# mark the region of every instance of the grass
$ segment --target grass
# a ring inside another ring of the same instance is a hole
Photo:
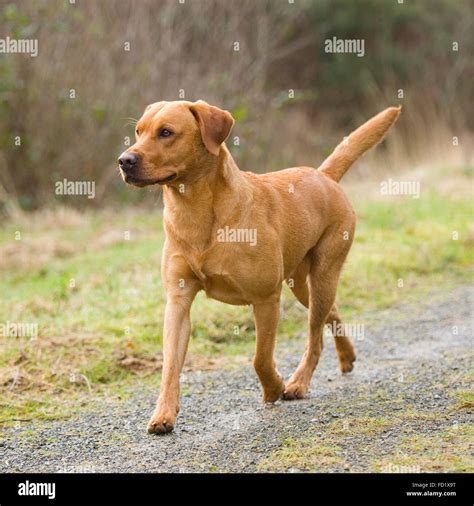
[[[418,472],[474,472],[473,458],[470,454],[472,441],[474,434],[474,424],[467,424],[454,425],[440,432],[428,436],[413,434],[403,437],[395,453],[388,455],[377,463],[374,470],[379,471],[394,466],[416,468]]]
[[[17,223],[3,222],[0,232],[0,322],[32,322],[38,324],[39,337],[0,337],[0,362],[1,422],[18,419],[62,417],[110,396],[123,397],[139,381],[159,385],[164,296],[160,275],[160,255],[163,239],[160,210],[143,209],[110,210],[81,213],[65,209],[42,211],[20,219]],[[435,290],[465,283],[470,272],[474,232],[470,225],[473,207],[466,192],[441,193],[435,185],[423,192],[420,198],[374,199],[362,194],[350,195],[359,218],[356,238],[340,281],[338,297],[341,314],[348,323],[364,313],[415,300]],[[193,307],[193,333],[187,368],[210,368],[250,360],[254,344],[254,326],[249,308],[228,306],[208,299],[201,292]],[[279,329],[279,339],[286,339],[306,333],[306,312],[285,287],[282,303],[284,316]],[[453,240],[453,231],[459,232],[459,239]],[[470,179],[459,179],[465,186]]]
[[[283,444],[282,448],[275,451],[270,456],[259,463],[257,468],[261,472],[284,472],[290,469],[298,471],[314,471],[318,468],[330,467],[343,464],[344,458],[341,447],[334,445],[328,445],[316,439],[310,438],[303,440],[296,440],[292,438],[288,438]]]
[[[434,418],[428,413],[421,412],[413,413],[409,411],[389,418],[379,417],[348,417],[345,421],[337,420],[324,429],[324,434],[315,435],[311,434],[299,439],[289,438],[284,441],[281,447],[259,462],[258,470],[264,472],[286,472],[292,469],[297,471],[318,472],[332,470],[342,471],[350,468],[345,456],[345,452],[354,452],[360,456],[364,453],[372,458],[371,469],[376,472],[396,472],[404,468],[413,472],[472,472],[474,469],[470,452],[470,446],[474,432],[474,425],[470,423],[455,423],[443,429],[433,430],[427,434],[419,433],[426,422],[435,422]],[[399,442],[394,450],[387,452],[381,434],[388,429],[400,434]],[[409,426],[415,422],[420,424],[416,430]]]
[[[311,425],[298,436],[283,440],[280,447],[259,462],[257,468],[264,472],[284,472],[290,470],[306,472],[350,471],[355,472],[470,472],[474,469],[471,449],[474,429],[469,413],[473,406],[464,404],[472,400],[472,377],[468,376],[460,377],[456,370],[448,367],[434,380],[438,383],[425,383],[421,392],[417,385],[418,400],[414,401],[416,394],[412,388],[402,388],[395,394],[391,385],[379,386],[375,390],[371,384],[361,385],[350,404],[351,414],[340,413],[337,419],[322,426],[320,422]],[[424,398],[435,388],[448,391],[452,401],[437,410],[424,405]],[[334,405],[330,404],[331,413],[337,411],[338,399],[333,399]],[[466,363],[471,363],[470,357],[464,357]]]
[[[454,393],[455,397],[458,401],[455,407],[456,410],[470,410],[470,411],[474,410],[474,389],[470,389],[462,390],[458,390]]]
[[[361,417],[349,416],[333,422],[324,428],[324,431],[316,435],[312,434],[299,439],[288,438],[283,442],[282,447],[272,452],[269,456],[258,463],[258,470],[264,472],[284,472],[290,469],[298,471],[316,472],[329,469],[337,469],[342,471],[347,465],[345,454],[347,446],[354,446],[354,440],[359,441],[365,438],[373,440],[388,428],[392,428],[395,420],[374,416],[365,416]],[[308,432],[312,432],[311,428]]]

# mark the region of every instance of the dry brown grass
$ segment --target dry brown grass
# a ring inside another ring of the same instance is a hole
[[[44,208],[34,213],[26,213],[22,212],[9,222],[7,236],[14,237],[16,232],[20,232],[21,240],[10,241],[0,244],[0,270],[9,271],[33,268],[46,265],[54,259],[67,258],[88,251],[99,251],[115,244],[123,243],[127,232],[134,240],[142,238],[148,231],[148,227],[134,223],[134,219],[140,216],[147,211],[139,207],[128,209],[125,222],[123,213],[117,213],[111,208],[105,209],[99,214],[90,210],[81,212],[72,208],[57,206],[53,208]],[[116,214],[121,217],[118,221],[113,219]],[[158,230],[161,223],[157,223]]]

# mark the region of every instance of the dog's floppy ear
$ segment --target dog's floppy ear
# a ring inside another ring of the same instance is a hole
[[[190,110],[195,117],[199,125],[201,133],[202,140],[205,146],[210,153],[216,156],[219,154],[221,144],[226,140],[234,124],[234,120],[232,116],[229,112],[210,105],[203,101],[199,100],[190,106]]]

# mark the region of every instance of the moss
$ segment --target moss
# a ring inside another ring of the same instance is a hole
[[[472,411],[474,408],[474,390],[470,389],[462,389],[454,391],[454,396],[458,401],[453,409],[457,410],[465,410]]]
[[[474,436],[474,424],[455,424],[444,430],[428,435],[413,434],[402,437],[399,444],[394,452],[372,464],[373,469],[377,471],[390,470],[391,466],[409,466],[413,468],[417,468],[418,472],[474,472],[474,462],[470,453],[470,444]]]
[[[284,442],[283,447],[273,452],[270,456],[259,462],[257,467],[258,471],[277,472],[287,471],[291,468],[303,471],[315,471],[329,467],[340,466],[344,461],[341,448],[336,445],[321,444],[319,440],[311,438],[299,441],[289,438]]]

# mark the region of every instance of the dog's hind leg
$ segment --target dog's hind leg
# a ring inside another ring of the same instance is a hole
[[[356,354],[352,342],[344,333],[344,326],[341,320],[336,304],[334,303],[326,320],[326,325],[329,325],[333,334],[341,372],[346,373],[352,371],[353,367],[353,363],[356,359]],[[306,256],[290,278],[287,279],[287,283],[300,303],[309,308],[309,296],[308,277],[310,266],[310,256]],[[335,328],[341,336],[334,332]]]
[[[324,326],[334,305],[337,286],[343,264],[351,245],[351,241],[344,240],[342,230],[336,229],[325,234],[316,246],[309,252],[309,260],[310,264],[307,278],[309,315],[308,314],[309,332],[308,339],[304,355],[299,365],[286,386],[283,397],[287,399],[303,398],[308,390],[313,372],[318,363],[323,346],[323,336]]]
[[[339,367],[342,373],[347,373],[352,371],[353,367],[353,363],[356,359],[356,353],[352,341],[345,335],[344,326],[341,320],[336,304],[334,304],[326,320],[326,324],[330,325],[334,338],[339,361]]]

